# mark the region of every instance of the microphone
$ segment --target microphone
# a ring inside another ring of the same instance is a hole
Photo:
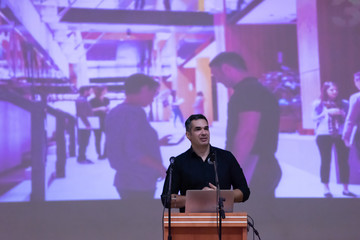
[[[218,215],[217,213],[218,229],[219,240],[220,239],[222,239],[222,219],[225,219],[225,214],[223,201],[224,203],[225,199],[220,196],[220,187],[218,174],[217,169],[217,164],[215,151],[212,151],[210,155],[210,162],[213,164],[214,168],[215,177],[216,193],[216,202]]]
[[[209,158],[209,161],[208,162],[213,165],[214,165],[215,179],[215,183],[218,191],[219,189],[220,191],[219,181],[217,169],[217,164],[215,152],[212,152]]]
[[[213,165],[215,161],[215,152],[212,152],[208,158],[207,161],[208,164]]]
[[[169,206],[169,210],[171,207],[171,191],[172,179],[173,165],[174,167],[175,158],[173,155],[171,158],[170,156],[169,162],[170,160],[170,164],[168,170],[168,180],[169,178],[168,182],[169,186],[168,184],[167,200],[167,204],[165,204]]]
[[[167,202],[168,210],[168,240],[172,240],[171,225],[171,194],[172,176],[173,166],[175,161],[175,157],[171,156],[169,160],[170,162],[168,176],[169,177],[168,184]]]
[[[171,165],[172,164],[175,162],[175,157],[173,155],[172,158],[171,156],[169,160]]]

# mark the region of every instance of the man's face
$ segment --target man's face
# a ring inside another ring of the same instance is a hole
[[[149,105],[153,102],[154,97],[157,95],[158,91],[158,89],[156,88],[149,88],[149,86],[145,86],[147,85],[143,86],[138,94],[140,100],[141,106],[145,107]]]
[[[360,90],[360,75],[356,75],[354,78],[354,83],[358,90]]]
[[[191,123],[191,127],[190,132],[186,132],[186,135],[187,137],[190,141],[192,145],[193,146],[197,147],[206,146],[208,145],[210,140],[210,136],[209,127],[207,121],[203,119],[199,119],[197,120],[193,120]]]
[[[88,88],[85,92],[84,90],[84,97],[88,97],[93,93],[93,89],[92,88]]]
[[[230,72],[228,71],[226,71],[226,64],[224,64],[220,67],[213,67],[211,68],[211,72],[212,76],[215,80],[216,81],[223,84],[224,86],[228,88],[233,86],[233,83],[230,77]]]

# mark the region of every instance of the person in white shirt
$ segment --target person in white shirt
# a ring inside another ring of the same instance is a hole
[[[330,190],[329,183],[330,167],[331,163],[332,147],[334,144],[336,150],[340,175],[340,181],[343,185],[343,195],[352,197],[356,197],[356,195],[348,190],[349,176],[349,166],[348,162],[349,150],[342,139],[342,132],[346,114],[348,110],[348,102],[339,98],[338,95],[338,88],[336,84],[332,82],[324,82],[322,87],[320,99],[314,101],[313,106],[312,118],[316,123],[315,131],[316,135],[316,142],[320,153],[321,161],[320,171],[321,181],[324,185],[324,196],[327,198],[332,198],[333,196]]]

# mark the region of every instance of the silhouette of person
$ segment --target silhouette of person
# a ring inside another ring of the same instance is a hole
[[[198,91],[200,92],[197,92],[197,97],[196,95],[195,101],[193,105],[193,113],[196,114],[204,114],[204,96],[202,91]]]
[[[105,132],[105,119],[106,115],[109,110],[109,107],[110,101],[105,95],[107,92],[107,87],[104,87],[98,86],[93,89],[95,96],[95,97],[90,100],[90,104],[91,104],[94,115],[99,117],[100,127],[99,129],[94,129],[96,151],[98,155],[98,159],[105,159],[106,157],[105,149],[103,154],[102,152],[101,145],[102,133]]]
[[[135,3],[135,10],[143,10],[145,5],[145,0],[136,0]]]
[[[176,96],[176,92],[177,91],[173,90],[171,92],[172,99],[171,104],[174,120],[173,119],[175,128],[176,126],[176,120],[178,117],[182,125],[184,122],[184,120],[182,112],[180,108],[180,106],[184,101],[184,99],[183,98],[179,98]]]
[[[277,98],[255,78],[248,73],[245,61],[240,55],[234,52],[222,52],[215,57],[210,63],[211,72],[216,81],[222,83],[225,87],[234,89],[234,93],[230,98],[228,104],[228,116],[226,136],[226,149],[232,152],[243,169],[252,190],[253,199],[273,199],[275,196],[275,190],[281,178],[281,168],[275,156],[278,142],[279,120],[279,108]]]
[[[106,144],[107,157],[112,168],[116,170],[114,184],[121,198],[125,200],[136,199],[153,199],[156,188],[157,181],[164,178],[166,170],[162,163],[162,159],[160,149],[160,145],[167,145],[170,136],[166,136],[159,140],[157,132],[149,123],[145,112],[143,108],[151,104],[158,91],[159,83],[148,76],[143,74],[133,74],[126,79],[124,87],[126,96],[125,101],[112,109],[108,114],[105,122]]]
[[[349,178],[349,165],[348,163],[349,151],[341,137],[341,135],[346,114],[348,110],[348,102],[339,98],[338,95],[338,88],[336,84],[332,82],[324,82],[322,87],[320,99],[314,101],[312,115],[313,119],[316,123],[316,142],[320,153],[321,161],[320,171],[321,181],[324,185],[324,196],[327,198],[332,198],[333,196],[330,190],[329,185],[330,166],[332,151],[332,146],[335,145],[337,156],[337,161],[340,172],[340,181],[343,185],[343,195],[350,196],[355,194],[349,192],[348,188]]]
[[[78,126],[77,136],[78,140],[78,155],[77,159],[78,163],[83,164],[92,164],[93,162],[86,157],[86,152],[90,137],[91,133],[91,129],[92,127],[88,119],[89,116],[93,116],[93,113],[92,108],[90,104],[87,99],[91,94],[92,92],[92,87],[82,86],[79,90],[79,96],[76,100],[76,111],[78,119],[78,121],[82,121],[82,122],[85,126],[85,128],[81,128]]]
[[[353,143],[356,147],[358,156],[360,156],[360,92],[358,92],[351,95],[349,101],[349,110],[345,120],[344,128],[343,133],[343,139],[346,145],[349,147],[351,146],[351,138],[353,130],[356,126],[357,130],[354,136]],[[358,72],[354,74],[354,83],[357,89],[360,90],[360,72]]]
[[[171,11],[171,5],[170,0],[163,0],[164,7],[166,11]]]

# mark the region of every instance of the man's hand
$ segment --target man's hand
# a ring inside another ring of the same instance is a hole
[[[159,145],[161,146],[165,146],[169,145],[169,142],[172,136],[170,133],[169,135],[167,135],[163,137],[160,139],[159,140]]]
[[[210,183],[208,184],[210,185],[205,187],[201,190],[215,190],[218,188],[216,186]]]

